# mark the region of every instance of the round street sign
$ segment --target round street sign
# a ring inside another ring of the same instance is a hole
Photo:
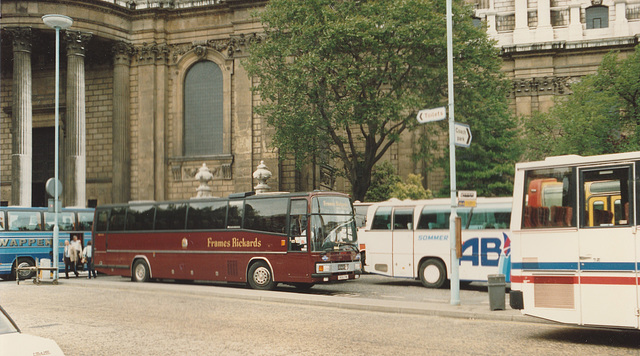
[[[49,194],[55,198],[58,198],[62,192],[62,185],[59,179],[57,181],[55,178],[51,178],[49,179],[48,179],[45,185],[45,188],[48,194]],[[56,188],[55,182],[57,182],[57,186],[58,188],[57,190],[58,196],[55,195],[55,186]]]

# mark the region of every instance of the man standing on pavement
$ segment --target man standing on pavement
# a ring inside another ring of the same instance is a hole
[[[93,278],[97,278],[96,272],[94,268],[93,269],[92,258],[92,243],[93,242],[89,241],[83,251],[83,255],[85,260],[86,260],[88,275],[87,279],[91,279],[93,274]]]

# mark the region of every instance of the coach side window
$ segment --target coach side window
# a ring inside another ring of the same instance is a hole
[[[622,167],[608,168],[586,169],[581,171],[581,182],[580,199],[583,215],[580,220],[581,222],[581,227],[597,227],[630,225],[632,221],[630,219],[633,215],[632,206],[630,206],[632,188],[630,185],[632,178],[630,167]]]
[[[137,206],[129,206],[126,219],[126,225],[125,229],[134,231],[149,230],[153,230],[153,226],[155,215],[155,206],[144,205],[140,206],[136,205]]]
[[[187,221],[187,229],[225,229],[225,222],[227,205],[227,201],[211,201],[209,202],[191,202],[189,205]]]
[[[107,210],[97,210],[96,213],[96,231],[98,232],[102,232],[107,231],[109,218],[109,211]]]
[[[9,213],[8,211],[9,230],[14,231],[38,231],[42,230],[41,221],[41,216],[40,212],[10,211]]]
[[[228,209],[227,222],[227,228],[236,228],[238,229],[242,227],[242,221],[244,208],[243,205],[244,201],[229,201]]]
[[[575,179],[574,168],[568,168],[560,168],[533,170],[525,173],[525,192],[523,204],[522,225],[523,229],[535,228],[576,227],[576,208]]]
[[[286,233],[286,221],[288,205],[288,198],[268,198],[266,199],[256,199],[246,200],[245,205],[244,229],[276,233],[282,234]]]
[[[376,211],[373,219],[371,229],[374,230],[391,230],[391,215],[392,207],[379,207]]]
[[[155,230],[185,230],[185,223],[187,207],[186,203],[166,203],[164,204],[158,204],[156,207]]]
[[[396,208],[394,212],[394,230],[413,230],[413,207],[409,208]]]
[[[429,207],[425,207],[422,212],[418,224],[418,229],[423,230],[430,230],[449,229],[450,211],[437,211],[429,210]]]

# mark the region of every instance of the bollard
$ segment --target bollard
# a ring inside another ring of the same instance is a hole
[[[490,306],[490,310],[505,310],[505,296],[506,290],[505,275],[501,274],[495,274],[491,275],[488,275],[488,290]]]

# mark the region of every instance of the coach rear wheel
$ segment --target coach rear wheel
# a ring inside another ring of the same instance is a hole
[[[137,282],[148,282],[150,279],[150,273],[149,268],[147,264],[144,260],[137,260],[133,266],[132,281]]]
[[[439,260],[434,259],[430,259],[421,263],[419,270],[419,276],[422,283],[425,287],[430,288],[439,288],[443,286],[446,280],[446,271],[443,263]]]
[[[249,270],[248,277],[248,281],[250,286],[254,289],[267,290],[271,290],[275,288],[276,284],[273,279],[272,273],[269,267],[266,263],[262,261],[258,261],[252,265]]]

